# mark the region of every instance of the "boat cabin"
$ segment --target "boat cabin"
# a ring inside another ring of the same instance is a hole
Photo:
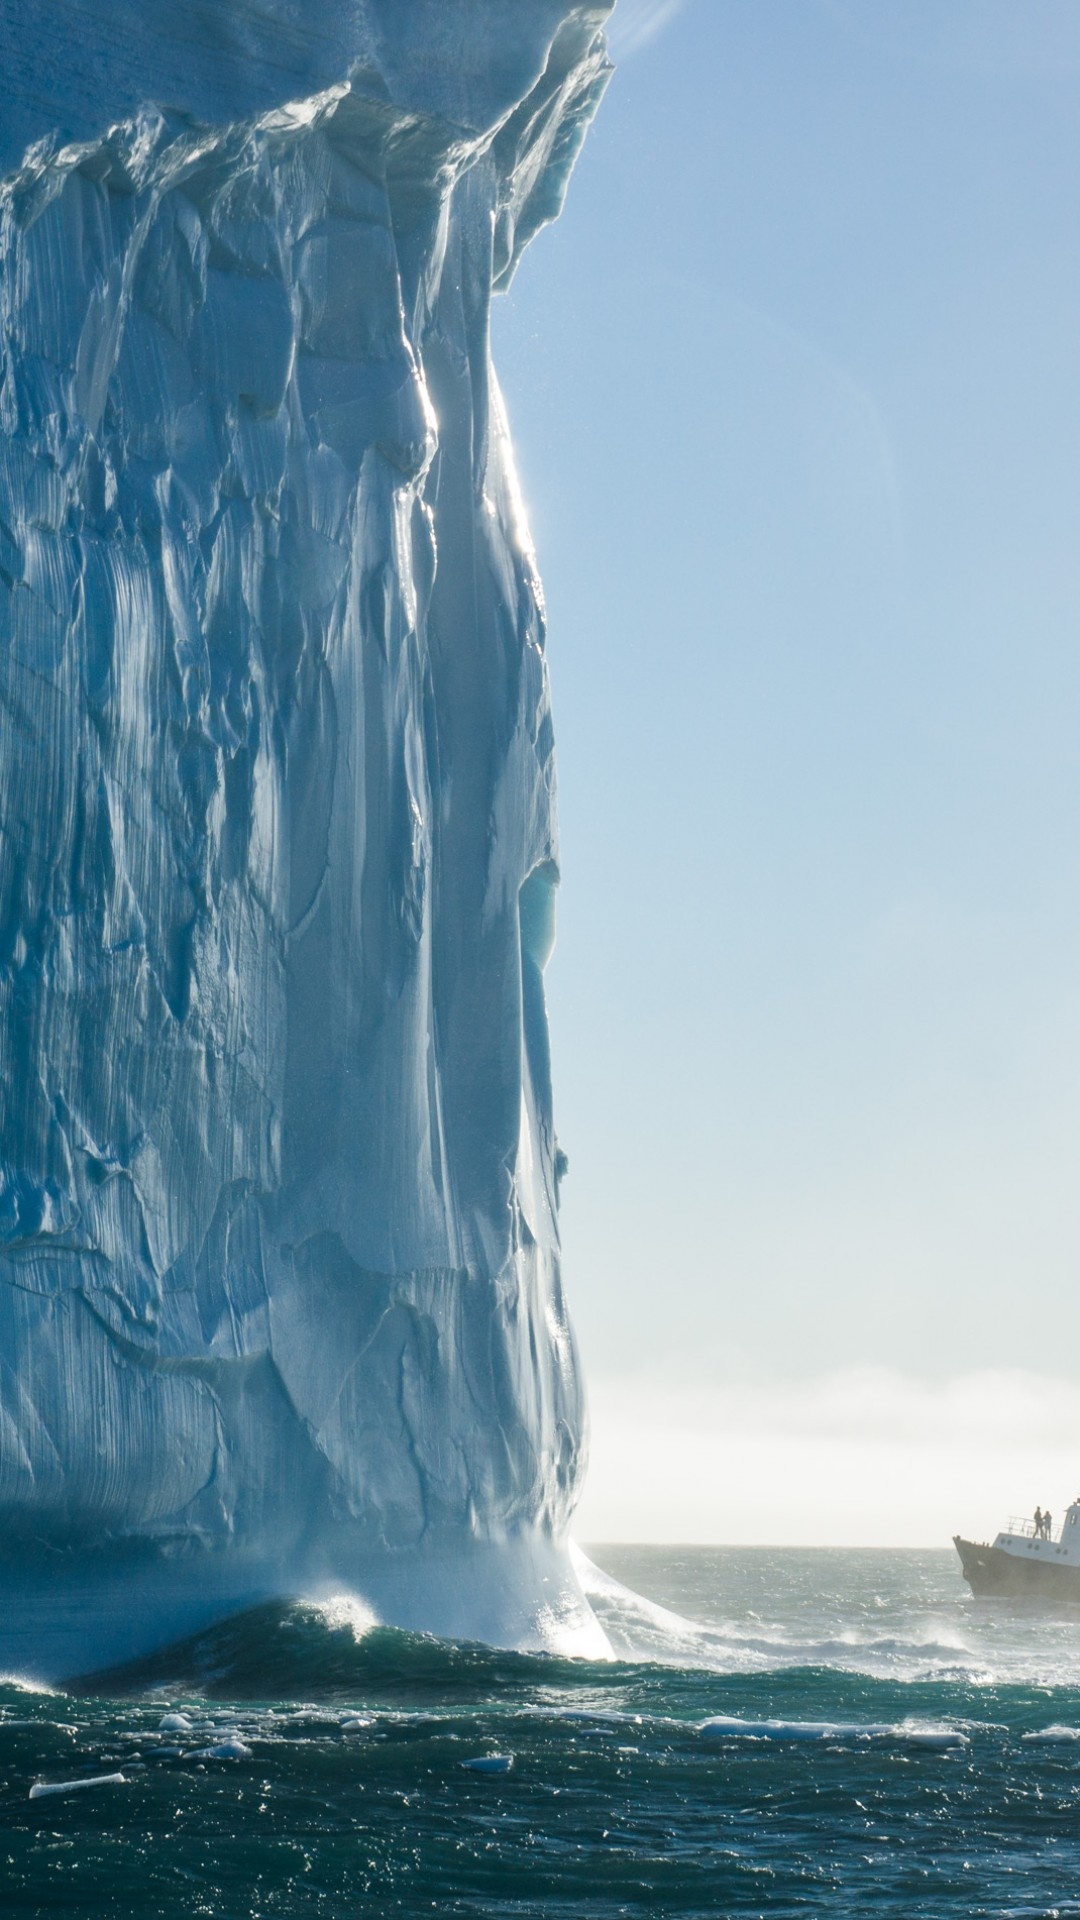
[[[1011,1519],[995,1539],[994,1546],[1014,1557],[1045,1563],[1080,1567],[1080,1496],[1066,1510],[1064,1520],[1056,1537],[1049,1531],[1036,1531],[1034,1519]]]

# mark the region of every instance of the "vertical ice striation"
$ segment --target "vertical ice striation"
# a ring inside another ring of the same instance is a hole
[[[559,1274],[556,1165],[543,986],[557,867],[543,610],[488,345],[488,303],[536,228],[553,216],[608,71],[600,28],[609,5],[575,0],[196,0],[0,0],[6,99],[0,163],[0,1665],[75,1666],[135,1651],[257,1594],[345,1585],[408,1625],[541,1642],[575,1600],[561,1548],[581,1469],[583,1408]]]

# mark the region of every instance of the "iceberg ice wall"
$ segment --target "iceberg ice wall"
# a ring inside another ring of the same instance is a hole
[[[608,5],[556,0],[110,0],[95,24],[79,0],[0,0],[6,98],[0,158],[0,1665],[76,1666],[122,1656],[260,1594],[347,1585],[403,1624],[541,1642],[576,1605],[561,1546],[582,1466],[582,1403],[558,1264],[557,1179],[543,986],[557,870],[542,604],[488,347],[488,301],[537,227],[553,216],[608,71],[600,29]]]

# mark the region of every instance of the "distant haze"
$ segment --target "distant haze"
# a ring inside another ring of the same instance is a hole
[[[584,1541],[651,1539],[671,1542],[877,1546],[947,1546],[954,1531],[991,1539],[1008,1517],[1030,1515],[1038,1499],[1059,1523],[1065,1506],[1080,1490],[1076,1440],[1080,1427],[1080,1388],[1070,1381],[1013,1373],[975,1374],[935,1383],[873,1367],[811,1379],[717,1385],[711,1389],[676,1388],[654,1376],[593,1381],[594,1457],[577,1530]]]
[[[1080,155],[1075,132],[1080,33],[1074,0],[933,0],[688,0],[680,7],[623,0],[613,30],[624,57],[581,160],[564,219],[534,247],[495,319],[495,345],[548,597],[563,836],[559,942],[548,972],[558,1131],[570,1158],[563,1217],[566,1280],[592,1388],[595,1460],[580,1537],[946,1543],[953,1530],[992,1531],[1011,1507],[1062,1506],[1080,1475],[1080,645]]]

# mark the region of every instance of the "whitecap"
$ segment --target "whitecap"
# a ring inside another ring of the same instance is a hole
[[[0,1688],[8,1688],[25,1693],[45,1695],[57,1694],[61,1689],[47,1685],[45,1682],[30,1676],[4,1671],[0,1676]]]
[[[351,1628],[356,1642],[360,1641],[381,1624],[378,1615],[366,1600],[353,1593],[341,1591],[319,1597],[305,1597],[302,1604],[317,1610],[328,1629]]]

